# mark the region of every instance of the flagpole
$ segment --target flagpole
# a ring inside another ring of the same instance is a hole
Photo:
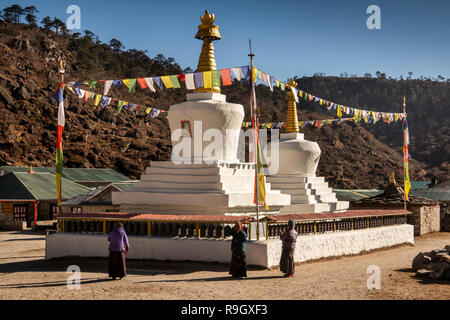
[[[57,201],[58,210],[58,214],[59,216],[62,212],[62,201],[61,203],[62,197],[62,176],[59,181],[60,186],[59,193]],[[62,59],[59,62],[59,71],[61,75],[61,86],[64,82],[64,73],[65,75],[64,63]],[[60,147],[62,148],[62,146]],[[62,149],[60,150],[62,151]]]
[[[406,203],[406,196],[407,198],[406,190],[406,186],[405,182],[406,176],[406,162],[405,157],[407,157],[406,153],[405,152],[405,133],[404,129],[402,129],[404,138],[403,139],[403,162],[404,168],[403,172],[404,188],[404,210],[406,211],[407,204]],[[403,110],[404,122],[406,118],[406,98],[404,95],[403,106]]]
[[[256,218],[257,222],[256,229],[256,233],[257,241],[259,241],[259,234],[260,236],[259,227],[259,198],[258,181],[258,177],[257,148],[258,138],[257,133],[258,127],[257,118],[257,114],[256,110],[253,110],[255,97],[253,95],[253,88],[254,84],[253,75],[253,57],[256,56],[252,53],[251,40],[249,38],[249,43],[250,55],[249,53],[251,67],[250,70],[250,78],[249,76],[250,82],[250,109],[251,107],[254,128],[253,137],[254,156],[255,164],[255,180],[254,178],[255,186],[256,208]]]

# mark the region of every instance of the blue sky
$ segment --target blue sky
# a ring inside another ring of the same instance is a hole
[[[411,71],[416,76],[436,77],[438,74],[450,79],[450,1],[446,0],[359,0],[271,1],[200,0],[178,1],[106,1],[102,0],[78,1],[1,1],[1,8],[16,3],[23,7],[32,4],[40,10],[38,17],[55,16],[66,22],[67,18],[66,8],[74,3],[81,8],[81,30],[73,30],[77,32],[87,29],[98,35],[101,41],[107,42],[112,38],[117,38],[128,48],[147,50],[151,58],[159,53],[174,58],[183,67],[196,68],[201,47],[201,41],[194,39],[201,16],[206,8],[216,15],[216,21],[223,39],[215,42],[217,67],[221,68],[248,65],[248,38],[252,39],[255,66],[283,81],[292,76],[310,76],[319,71],[328,75],[338,75],[345,72],[360,76],[367,72],[373,74],[378,70],[394,77],[405,76]],[[369,5],[378,5],[381,10],[381,30],[369,30],[365,24],[369,15],[365,12]]]

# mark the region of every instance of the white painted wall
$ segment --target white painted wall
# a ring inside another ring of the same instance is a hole
[[[335,233],[304,236],[298,237],[295,255],[295,261],[300,262],[327,257],[354,254],[404,243],[414,243],[413,231],[413,225],[399,225],[386,227]],[[130,248],[127,258],[132,259],[147,259],[181,261],[185,260],[196,261],[229,263],[231,259],[230,240],[179,238],[168,238],[129,236]],[[46,259],[69,256],[96,257],[108,257],[108,242],[105,235],[66,233],[55,233],[47,235],[46,242]],[[247,242],[247,264],[268,267],[278,266],[281,253],[281,241],[277,239]]]

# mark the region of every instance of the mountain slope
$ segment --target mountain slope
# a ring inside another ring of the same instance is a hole
[[[58,60],[61,56],[67,63],[65,81],[108,79],[184,73],[171,57],[167,59],[160,55],[152,59],[138,51],[118,51],[95,40],[92,36],[58,35],[52,32],[45,32],[39,28],[22,25],[13,25],[2,23],[0,27],[0,105],[1,111],[0,116],[0,165],[43,166],[54,166],[55,154],[57,103],[50,96],[59,87],[60,77],[57,71]],[[90,101],[86,104],[71,94],[66,94],[66,125],[63,138],[64,162],[65,167],[111,167],[133,178],[138,178],[152,160],[170,160],[170,131],[167,119],[160,117],[153,119],[142,111],[132,112],[122,111],[119,115],[112,105],[102,110]],[[387,184],[393,171],[401,182],[403,164],[400,151],[392,149],[377,139],[359,124],[326,125],[322,129],[304,128],[305,138],[319,143],[322,153],[318,174],[325,176],[332,187],[347,188],[372,188]],[[154,93],[138,89],[135,94],[130,94],[123,88],[111,89],[110,96],[166,110],[171,105],[185,100],[186,89],[168,89]],[[278,90],[271,92],[264,86],[257,86],[258,105],[261,109],[261,121],[283,121],[288,107],[283,93]],[[248,102],[248,88],[243,81],[222,89],[228,101],[244,105],[247,121],[249,117]],[[328,115],[316,113],[302,102],[299,106],[299,119],[326,119]],[[425,165],[416,161],[410,161],[411,179],[419,179],[426,174]],[[401,130],[392,126],[384,126],[385,131],[391,130],[401,137]],[[347,98],[337,96],[336,101],[344,104]],[[318,96],[321,91],[313,87],[310,92]],[[102,93],[102,85],[98,85],[96,92]],[[300,85],[306,84],[306,79],[300,79]]]

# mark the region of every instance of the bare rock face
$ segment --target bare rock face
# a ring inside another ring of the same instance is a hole
[[[421,277],[428,278],[434,280],[450,280],[450,250],[449,252],[450,246],[448,245],[443,249],[438,249],[423,253],[421,252],[413,259],[412,266],[413,270],[416,271],[416,276]]]

